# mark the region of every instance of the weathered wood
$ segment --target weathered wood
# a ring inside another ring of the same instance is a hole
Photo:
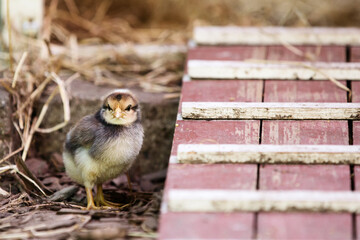
[[[171,155],[176,156],[179,143],[180,144],[212,144],[216,143],[233,144],[254,144],[258,143],[260,128],[260,121],[256,120],[246,121],[235,121],[229,120],[225,121],[221,120],[212,121],[196,120],[188,120],[184,121],[177,121],[177,125],[175,131],[173,142]]]
[[[265,89],[264,102],[332,102],[347,102],[347,97],[344,91],[328,81],[300,81],[281,81],[269,80],[265,82]],[[342,84],[346,85],[346,81],[341,81]]]
[[[350,61],[353,62],[360,62],[360,47],[351,47],[350,50]]]
[[[360,45],[360,28],[336,28],[318,27],[304,28],[276,27],[195,27],[193,36],[196,43],[202,45],[234,45],[238,44],[259,45],[270,45],[287,43],[297,45],[305,44],[314,45]]]
[[[187,56],[187,61],[192,60],[225,60],[240,61],[248,59],[265,59],[267,50],[265,46],[232,46],[226,47],[220,46],[201,46],[194,48],[189,48]],[[187,73],[187,64],[185,64],[184,72]]]
[[[182,117],[192,119],[279,119],[277,120],[286,119],[288,120],[293,119],[334,119],[332,120],[343,119],[353,120],[360,119],[360,103],[288,103],[276,102],[272,103],[266,102],[261,103],[245,102],[182,102]]]
[[[200,190],[202,189],[190,190],[177,189],[169,191],[168,202],[168,210],[175,212],[226,212],[249,211],[302,211],[321,212],[325,211],[330,212],[341,212],[360,213],[360,192],[344,191],[307,191],[303,190],[287,191],[257,191],[235,190]]]
[[[242,80],[229,80],[225,81],[219,80],[196,80],[189,82],[184,82],[182,88],[182,97],[181,102],[225,102],[229,101],[238,102],[261,102],[262,98],[263,88],[263,82],[260,80],[254,80],[250,81]]]
[[[348,63],[338,62],[334,63],[318,62],[267,62],[255,62],[233,61],[194,60],[188,61],[188,73],[191,78],[224,79],[273,79],[286,80],[290,79],[307,80],[326,80],[330,77],[337,79],[360,80],[360,63]]]
[[[189,60],[217,60],[226,61],[230,60],[235,61],[239,61],[249,59],[265,59],[267,50],[265,46],[199,46],[195,48],[190,48],[187,55]]]
[[[254,214],[250,213],[234,213],[230,214],[222,213],[189,213],[169,212],[161,215],[160,222],[161,229],[159,239],[171,239],[175,240],[184,239],[251,239],[253,235],[253,230]]]
[[[296,213],[292,212],[286,213],[273,213],[263,212],[258,220],[258,229],[262,229],[257,234],[258,239],[324,239],[329,240],[352,239],[352,219],[350,214],[344,213]]]
[[[272,212],[266,213],[260,212],[258,216],[258,229],[257,234],[259,238],[278,239],[333,239],[339,235],[338,239],[348,239],[352,237],[351,214],[299,213],[276,213]],[[351,191],[350,174],[350,167],[346,165],[302,165],[267,164],[259,166],[259,190],[308,190],[331,191]],[[299,121],[279,120],[275,121],[263,120],[262,125],[262,133],[261,140],[262,144],[329,144],[344,145],[349,143],[348,121],[326,121],[322,120],[310,121]],[[328,81],[298,81],[266,80],[264,86],[264,102],[347,102],[347,93]],[[299,50],[308,55],[316,55],[318,61],[327,62],[331,61],[340,62],[346,60],[345,47],[322,47],[300,46]],[[272,60],[305,61],[305,56],[298,56],[282,46],[269,46],[268,51],[268,59]],[[316,222],[313,228],[309,228],[309,223]]]
[[[256,179],[257,169],[256,165],[252,164],[199,164],[195,165],[187,164],[170,164],[168,170],[168,175],[166,189],[222,189],[255,190],[257,178]]]
[[[258,145],[246,145],[224,144],[181,144],[178,148],[177,160],[181,163],[262,163],[281,163],[285,164],[292,163],[315,164],[360,164],[360,146],[338,145],[268,145],[264,144]]]

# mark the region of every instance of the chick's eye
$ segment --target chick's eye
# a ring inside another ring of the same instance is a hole
[[[112,110],[108,104],[104,105],[103,104],[103,108],[108,110]]]
[[[126,111],[130,111],[131,107],[131,105],[128,105],[125,109]]]

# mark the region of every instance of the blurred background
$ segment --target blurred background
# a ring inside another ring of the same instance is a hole
[[[62,42],[64,34],[71,32],[76,34],[79,40],[94,38],[99,41],[116,43],[130,41],[141,43],[158,42],[174,43],[181,44],[191,37],[192,27],[202,25],[231,25],[254,26],[268,26],[272,25],[281,26],[360,26],[360,3],[356,0],[294,0],[290,1],[276,0],[255,0],[251,1],[241,0],[199,0],[195,1],[177,0],[134,0],[130,1],[122,0],[106,0],[102,1],[88,0],[77,1],[69,0],[59,1],[59,7],[53,16],[56,29],[53,33],[52,40]],[[48,9],[54,1],[46,0],[46,5]],[[47,13],[52,12],[47,9]]]

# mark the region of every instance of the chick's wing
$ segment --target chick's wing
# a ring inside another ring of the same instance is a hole
[[[71,153],[72,154],[74,154],[76,150],[82,147],[83,148],[90,148],[93,144],[96,138],[96,132],[98,128],[99,123],[95,118],[94,116],[86,116],[77,123],[73,129],[71,129],[67,136],[65,144],[65,149]]]

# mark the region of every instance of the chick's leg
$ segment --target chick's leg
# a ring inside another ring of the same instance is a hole
[[[104,206],[112,208],[122,208],[128,206],[128,204],[123,205],[125,204],[114,203],[109,201],[105,199],[103,193],[102,184],[97,184],[97,191],[95,199],[97,206]]]
[[[93,209],[99,209],[99,208],[95,206],[93,197],[92,192],[92,188],[86,187],[85,187],[87,198],[87,205],[86,209],[88,210]]]

